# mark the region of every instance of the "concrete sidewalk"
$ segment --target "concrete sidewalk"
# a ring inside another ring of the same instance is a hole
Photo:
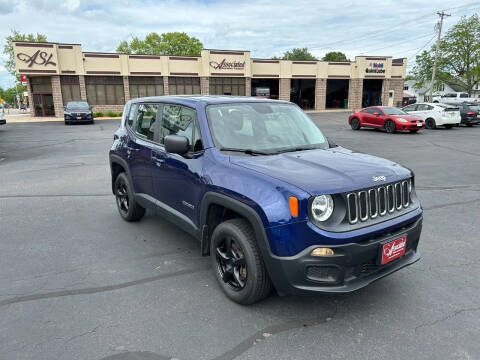
[[[33,117],[27,112],[28,113],[10,114],[11,115],[6,114],[7,125],[9,123],[13,123],[44,122],[62,122],[65,120],[61,117]],[[116,119],[122,119],[119,117],[98,117],[94,119],[95,121],[99,120]]]

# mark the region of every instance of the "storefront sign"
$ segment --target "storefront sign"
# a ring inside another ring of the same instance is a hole
[[[224,59],[219,63],[215,61],[210,61],[210,67],[211,67],[216,70],[243,70],[245,66],[245,62],[235,61],[228,61]]]
[[[370,64],[369,62],[369,67],[366,68],[365,72],[368,73],[377,73],[381,74],[385,73],[384,65],[383,63],[379,63],[371,62]]]
[[[39,50],[37,50],[32,56],[28,55],[24,53],[19,53],[17,54],[17,58],[21,61],[27,63],[29,68],[33,66],[34,64],[37,65],[42,65],[46,67],[46,66],[51,65],[56,66],[55,62],[51,61],[53,54],[47,54],[47,52]]]

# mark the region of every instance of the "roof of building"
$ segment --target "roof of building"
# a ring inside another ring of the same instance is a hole
[[[163,96],[147,97],[132,99],[131,102],[167,102],[188,105],[192,106],[198,103],[213,104],[243,103],[247,102],[256,103],[263,102],[279,104],[278,103],[286,104],[290,104],[289,102],[285,101],[262,98],[258,97],[240,96],[216,95],[173,95],[171,96]]]

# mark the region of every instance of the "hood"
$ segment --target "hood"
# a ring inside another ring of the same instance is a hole
[[[376,186],[410,177],[411,173],[408,169],[388,160],[365,154],[353,152],[344,148],[338,147],[325,150],[311,150],[287,153],[270,156],[258,156],[244,157],[234,156],[230,158],[231,163],[240,166],[256,171],[298,187],[312,195],[338,193]],[[386,180],[375,182],[372,177],[385,176]]]

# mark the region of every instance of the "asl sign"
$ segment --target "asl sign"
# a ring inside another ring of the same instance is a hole
[[[51,65],[56,66],[55,62],[51,61],[53,54],[48,55],[45,51],[37,50],[34,54],[30,56],[24,53],[19,53],[17,54],[17,58],[21,61],[27,63],[29,68],[33,66],[34,64],[38,65],[42,65],[46,66]]]

